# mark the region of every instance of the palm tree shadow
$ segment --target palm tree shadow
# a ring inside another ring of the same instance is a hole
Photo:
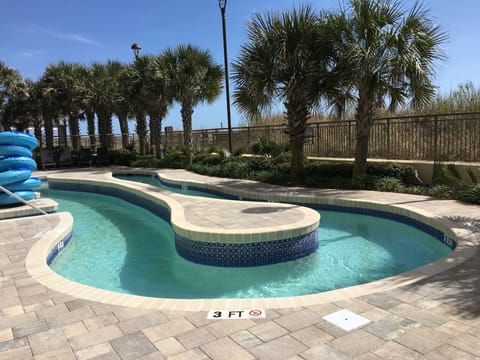
[[[411,290],[424,295],[433,300],[439,301],[450,306],[452,308],[455,315],[463,319],[470,320],[480,317],[480,253],[477,247],[473,256],[453,268],[408,286],[407,289]],[[474,232],[480,232],[480,219],[464,217],[449,217],[448,219],[461,224]]]

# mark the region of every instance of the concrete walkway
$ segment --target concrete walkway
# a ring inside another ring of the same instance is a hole
[[[29,250],[49,229],[54,229],[58,224],[60,215],[0,220],[0,359],[166,359],[422,359],[480,359],[480,253],[474,248],[473,256],[455,267],[409,285],[356,297],[308,306],[268,309],[266,319],[244,320],[207,320],[207,311],[194,311],[188,312],[152,310],[88,301],[60,293],[43,286],[30,276],[25,267],[25,258]],[[480,207],[461,204],[454,201],[438,200],[401,194],[389,194],[360,191],[342,191],[289,189],[250,182],[200,177],[185,171],[170,171],[160,172],[171,179],[230,187],[231,191],[257,192],[279,196],[298,194],[307,198],[320,197],[406,206],[421,212],[430,212],[440,219],[455,221],[459,228],[467,227],[477,232],[480,222]],[[326,321],[321,317],[342,309],[347,309],[370,320],[369,324],[348,332]],[[477,235],[471,241],[479,241]]]

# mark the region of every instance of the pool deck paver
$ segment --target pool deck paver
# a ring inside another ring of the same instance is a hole
[[[173,359],[177,360],[214,359],[316,359],[480,359],[480,255],[477,249],[469,259],[451,268],[425,279],[384,292],[377,292],[308,306],[267,309],[267,319],[247,320],[207,320],[207,311],[178,311],[152,310],[114,305],[80,299],[55,291],[40,284],[31,278],[25,267],[25,254],[38,240],[37,233],[54,228],[59,220],[58,214],[45,217],[21,218],[0,221],[0,360],[11,359],[59,360],[70,359],[84,360],[95,359]],[[454,201],[438,200],[402,194],[382,194],[360,191],[308,190],[320,196],[386,202],[410,206],[474,226],[480,222],[480,206],[465,205]],[[351,310],[371,320],[369,325],[347,332],[323,320],[323,316],[343,308]],[[242,188],[242,181],[207,178],[186,172],[165,170],[165,175],[181,180],[228,183],[238,189]],[[258,184],[258,190],[271,194],[283,191],[280,187]],[[255,191],[255,183],[245,181],[245,190]],[[296,193],[299,189],[283,189],[284,192]]]

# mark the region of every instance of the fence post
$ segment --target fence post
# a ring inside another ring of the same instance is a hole
[[[438,117],[436,114],[434,117],[434,161],[438,161],[439,160],[438,155]]]
[[[316,124],[316,144],[317,142],[316,156],[319,157],[320,155],[320,131],[319,133],[320,127],[318,121]]]
[[[353,153],[352,148],[352,122],[350,119],[348,122],[348,153],[349,153],[347,157],[351,157],[352,153]]]
[[[390,136],[391,135],[390,128],[390,120],[391,119],[387,118],[387,140],[386,138],[387,144],[387,150],[386,155],[387,153],[387,159],[390,159],[391,157],[391,152],[390,145],[391,147]]]

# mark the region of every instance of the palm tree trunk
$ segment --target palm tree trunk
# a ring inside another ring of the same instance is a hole
[[[352,178],[355,179],[362,175],[366,174],[367,163],[369,142],[369,130],[364,123],[357,122],[357,131],[355,151],[355,159],[354,161]]]
[[[45,136],[45,144],[47,149],[52,150],[53,148],[53,124],[52,115],[51,115],[47,113],[43,113],[42,116],[44,120]]]
[[[147,134],[146,113],[139,113],[137,114],[136,115],[136,131],[139,138],[139,150],[141,155],[145,155],[145,142],[147,135]]]
[[[307,122],[309,115],[308,107],[301,101],[290,100],[284,104],[287,111],[288,129],[290,136],[290,148],[291,156],[290,160],[291,170],[291,181],[296,184],[303,184],[305,179],[304,178],[304,145],[305,133],[307,125]]]
[[[36,138],[37,138],[39,142],[39,146],[37,147],[41,148],[43,147],[43,143],[41,126],[41,122],[37,117],[34,122],[34,134]]]
[[[357,133],[356,137],[355,158],[353,166],[353,171],[352,178],[354,179],[362,175],[366,174],[370,133],[370,131],[374,121],[373,114],[374,116],[374,108],[373,101],[369,101],[368,97],[363,96],[361,92],[357,109],[356,120]]]
[[[128,122],[128,117],[127,113],[121,113],[117,114],[119,120],[119,124],[121,133],[122,143],[122,148],[127,148],[129,144]]]
[[[73,150],[79,150],[80,148],[80,138],[79,121],[77,116],[70,113],[69,118],[70,137]]]
[[[109,119],[109,115],[107,111],[103,110],[104,111],[98,111],[97,114],[99,125],[99,135],[101,146],[107,148],[111,148],[111,115]],[[110,124],[110,129],[109,126],[109,122]]]
[[[186,150],[187,160],[187,164],[191,166],[193,158],[192,134],[192,123],[193,107],[191,103],[187,102],[182,102],[181,114],[182,118],[183,128],[184,142],[184,146]]]
[[[59,145],[61,147],[66,147],[67,145],[67,136],[66,125],[66,121],[67,120],[64,119],[60,120],[57,127],[58,131]]]
[[[162,137],[161,139],[162,116],[158,114],[154,114],[150,116],[150,125],[151,137],[151,141],[154,147],[155,155],[156,158],[161,159],[163,158]]]
[[[93,147],[96,145],[95,126],[95,113],[92,111],[86,111],[87,123],[87,129],[89,137],[90,146]]]
[[[110,148],[113,146],[113,130],[112,117],[112,113],[107,112],[106,114],[105,121],[105,133],[106,137],[107,147]]]

